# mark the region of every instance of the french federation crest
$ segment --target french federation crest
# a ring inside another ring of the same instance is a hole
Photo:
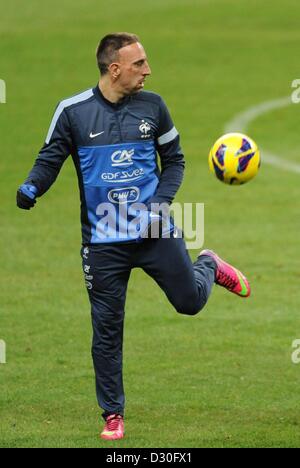
[[[151,137],[151,136],[150,132],[151,128],[150,124],[144,120],[142,120],[140,125],[139,128],[140,132],[142,133],[141,138],[147,138]]]

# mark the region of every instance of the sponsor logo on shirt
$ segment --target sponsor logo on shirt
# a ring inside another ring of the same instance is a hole
[[[139,199],[140,193],[140,191],[138,187],[125,187],[127,188],[113,189],[108,193],[108,198],[110,202],[118,204],[124,204],[129,202],[131,203],[135,202]]]
[[[111,183],[125,183],[140,179],[144,176],[144,169],[142,168],[138,168],[138,169],[119,171],[114,173],[112,172],[106,172],[101,174],[101,178],[104,182]]]
[[[133,164],[132,158],[134,154],[134,149],[129,149],[131,150],[118,150],[113,153],[111,157],[112,165],[114,167],[127,167]]]

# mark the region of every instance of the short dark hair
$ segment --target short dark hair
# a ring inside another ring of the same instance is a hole
[[[118,50],[126,46],[140,41],[137,35],[131,33],[121,32],[109,34],[102,38],[97,48],[96,53],[97,61],[99,70],[102,75],[108,72],[108,66],[116,60]]]

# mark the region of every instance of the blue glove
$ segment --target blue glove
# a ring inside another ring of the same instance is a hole
[[[17,196],[16,198],[17,202],[17,206],[22,209],[28,210],[32,208],[35,205],[36,201],[36,197],[38,190],[34,185],[28,184],[24,184],[19,187],[19,188],[17,192]]]

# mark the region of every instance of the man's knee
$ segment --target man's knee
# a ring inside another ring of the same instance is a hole
[[[178,313],[185,315],[189,315],[193,316],[200,312],[204,307],[207,302],[209,296],[204,289],[199,291],[199,287],[197,290],[190,290],[185,292],[185,294],[178,294],[173,299],[172,303]]]
[[[198,314],[203,308],[206,302],[206,301],[197,302],[193,302],[187,301],[181,304],[177,304],[175,308],[177,312],[184,315],[188,315],[192,316]]]

